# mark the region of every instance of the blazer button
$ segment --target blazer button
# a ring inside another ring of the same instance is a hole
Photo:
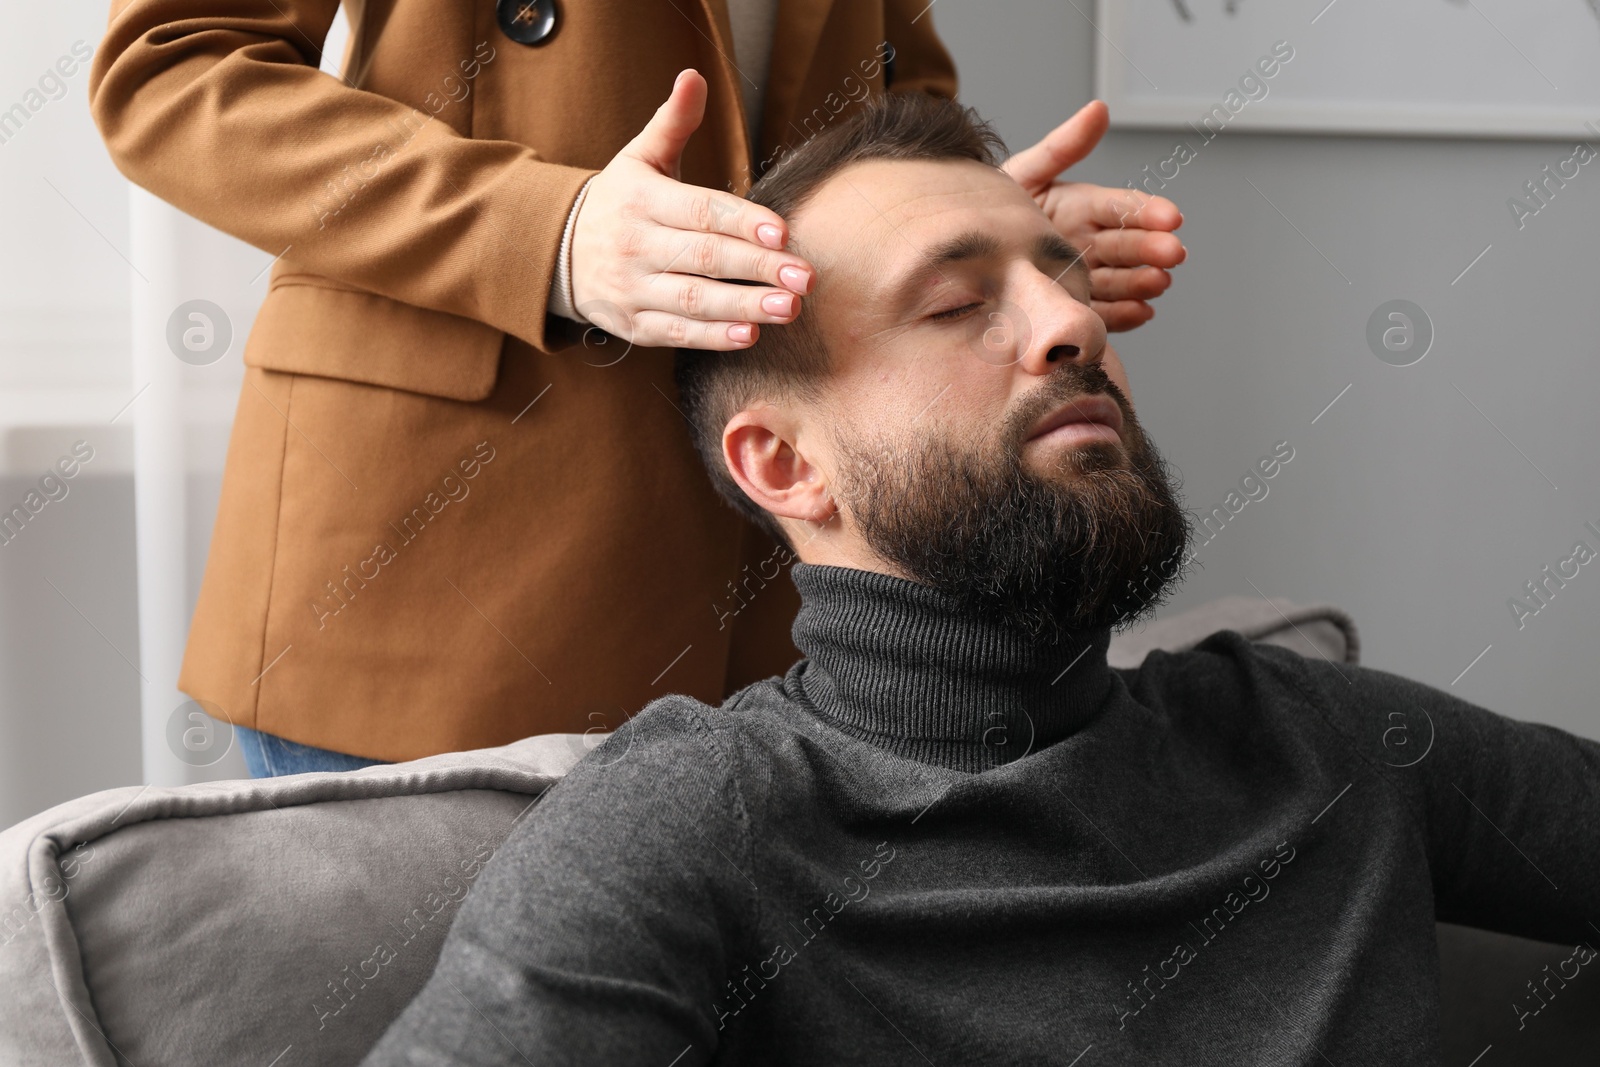
[[[553,35],[556,21],[556,0],[497,0],[497,20],[502,31],[513,41],[530,46],[543,44]]]

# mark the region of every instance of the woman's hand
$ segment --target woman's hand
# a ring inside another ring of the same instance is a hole
[[[799,313],[800,296],[814,287],[815,271],[802,257],[783,251],[788,228],[779,214],[729,193],[685,184],[678,180],[683,147],[704,118],[707,84],[698,71],[686,70],[679,74],[670,96],[646,126],[590,183],[573,228],[571,251],[573,302],[578,313],[607,332],[637,345],[724,350],[747,348],[757,337],[760,323],[788,323]],[[753,286],[716,279],[739,279],[766,284]]]
[[[1110,331],[1129,331],[1154,316],[1148,302],[1161,294],[1172,283],[1168,269],[1184,261],[1186,249],[1173,232],[1182,224],[1182,215],[1171,200],[1142,191],[1056,180],[1060,172],[1088,157],[1109,126],[1107,105],[1095,99],[1036,145],[1012,156],[1003,167],[1039,203],[1063,237],[1080,249],[1091,272],[1092,304]]]

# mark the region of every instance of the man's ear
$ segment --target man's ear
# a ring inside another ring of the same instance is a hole
[[[759,506],[777,516],[801,521],[823,523],[834,517],[837,507],[830,492],[825,473],[795,446],[799,428],[791,413],[766,403],[737,412],[724,428],[722,443],[724,461],[735,483]]]

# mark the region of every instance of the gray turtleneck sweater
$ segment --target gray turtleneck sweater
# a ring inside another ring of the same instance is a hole
[[[510,836],[458,913],[433,976],[364,1062],[379,1065],[800,1064],[1432,1064],[1438,1059],[1436,918],[1570,944],[1600,945],[1600,790],[1600,746],[1557,729],[1516,722],[1386,672],[1312,660],[1223,631],[1186,654],[1153,653],[1136,671],[1108,667],[1105,631],[1042,647],[963,615],[933,589],[873,572],[797,562],[790,571],[804,601],[792,632],[806,659],[713,708],[679,695],[656,700],[581,761]]]

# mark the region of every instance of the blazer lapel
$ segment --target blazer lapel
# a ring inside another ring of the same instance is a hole
[[[715,69],[702,71],[713,91],[707,105],[719,111],[723,127],[727,129],[730,173],[748,175],[751,151],[745,119],[742,82],[744,76],[737,71],[730,18],[726,0],[667,0],[693,21],[692,5],[698,4],[705,25],[697,24],[709,47],[708,62]]]
[[[764,103],[761,127],[761,163],[771,159],[779,144],[796,138],[800,132],[790,127],[806,77],[810,71],[820,38],[832,8],[833,0],[779,0],[778,14]],[[726,0],[714,0],[720,7]]]
[[[699,4],[712,31],[711,35],[715,46],[725,61],[731,66],[735,58],[732,44],[733,38],[727,0],[699,0]]]

